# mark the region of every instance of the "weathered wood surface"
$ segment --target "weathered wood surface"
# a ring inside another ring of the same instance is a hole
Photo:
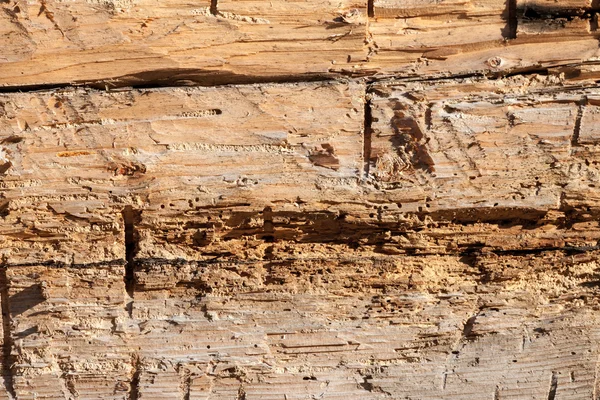
[[[597,390],[598,329],[596,252],[579,258],[555,251],[542,256],[480,256],[475,259],[448,257],[373,257],[358,259],[342,255],[319,262],[270,262],[222,264],[143,264],[136,266],[133,301],[126,297],[121,268],[105,267],[92,268],[18,267],[8,269],[14,346],[14,388],[19,398],[130,398],[132,392],[138,398],[222,398],[301,399],[309,397],[378,399],[383,398],[545,398],[554,391],[557,398],[593,398]]]
[[[15,88],[30,86],[80,84],[86,83],[109,88],[149,82],[167,84],[191,84],[240,83],[347,76],[431,76],[480,73],[494,75],[553,67],[568,67],[579,63],[596,64],[599,56],[596,12],[600,7],[593,1],[558,2],[503,0],[425,1],[377,0],[370,6],[364,1],[288,1],[282,2],[221,0],[217,2],[189,3],[181,2],[157,3],[144,0],[93,2],[79,0],[67,2],[52,0],[35,1],[9,0],[2,3],[0,31],[0,87]],[[370,8],[374,17],[368,18]]]
[[[289,398],[501,398],[592,398],[597,391],[597,293],[598,193],[596,114],[600,88],[551,77],[534,76],[491,80],[472,78],[419,82],[269,84],[212,88],[163,88],[112,92],[84,89],[2,94],[3,213],[2,250],[6,288],[8,381],[16,398]]]
[[[196,243],[197,247],[176,257],[202,258],[223,252],[231,240],[265,239],[299,240],[303,242],[358,241],[372,234],[372,244],[393,243],[402,253],[404,246],[445,253],[476,243],[505,250],[595,245],[597,228],[587,222],[598,213],[595,125],[597,87],[561,86],[552,78],[488,80],[472,79],[400,84],[382,83],[367,87],[354,83],[316,83],[209,88],[155,89],[110,93],[85,89],[3,95],[3,191],[6,240],[26,243],[4,248],[5,257],[10,264],[55,261],[79,264],[124,259],[122,211],[127,206],[140,215],[143,240],[154,241],[154,233],[172,229],[182,232],[181,243]],[[421,226],[419,244],[403,242],[398,235]],[[153,247],[150,257],[165,257],[178,241]],[[498,222],[519,218],[528,228],[497,229]],[[364,140],[364,100],[368,97],[371,122]],[[92,241],[107,241],[92,253],[81,251]],[[515,239],[523,229],[532,234],[530,240]],[[570,221],[588,225],[583,234]],[[532,85],[525,93],[522,85]],[[489,223],[471,228],[477,222]]]
[[[600,397],[599,301],[600,207],[600,114],[598,2],[594,0],[462,0],[286,1],[224,0],[200,3],[133,1],[0,1],[0,195],[0,300],[2,315],[0,399],[457,399],[595,399]]]
[[[293,1],[277,2],[221,0],[216,10],[209,0],[194,3],[178,2],[158,3],[150,1],[67,2],[51,1],[2,3],[3,12],[0,16],[5,33],[0,44],[8,49],[0,58],[0,86],[62,84],[103,81],[110,87],[131,83],[158,82],[180,83],[185,80],[199,80],[206,83],[284,79],[320,76],[352,68],[349,57],[359,63],[365,56],[366,3],[359,1]]]

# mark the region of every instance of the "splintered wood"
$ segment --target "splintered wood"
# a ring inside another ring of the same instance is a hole
[[[505,398],[524,394],[517,380],[525,371],[536,370],[526,389],[533,397],[547,392],[549,378],[557,380],[557,393],[593,393],[598,352],[595,340],[596,251],[592,251],[599,239],[595,113],[600,90],[537,76],[490,81],[471,79],[408,83],[381,82],[368,88],[353,82],[139,90],[113,93],[84,89],[2,95],[2,151],[7,167],[3,177],[2,253],[6,271],[12,386],[18,398],[125,398],[135,392],[142,398],[237,398],[303,398],[313,396],[368,398],[463,398],[469,393],[498,393]],[[363,146],[364,96],[370,103],[370,144]],[[134,224],[134,249],[127,242],[126,224]],[[550,361],[545,357],[550,339],[557,349]],[[580,331],[581,343],[569,338]]]
[[[0,47],[13,50],[0,56],[0,86],[34,85],[104,81],[108,88],[125,84],[163,81],[176,84],[188,80],[209,83],[263,79],[288,79],[292,76],[321,76],[353,68],[348,60],[364,61],[365,49],[366,3],[347,1],[296,0],[281,2],[220,0],[218,10],[211,9],[210,0],[191,3],[172,1],[168,3],[124,0],[63,2],[50,0],[41,4],[35,1],[4,5],[0,20],[0,32],[6,32],[0,39]]]
[[[2,314],[0,399],[203,399],[256,400],[347,399],[597,399],[600,394],[600,291],[600,85],[598,16],[600,4],[597,0],[428,0],[320,1],[204,0],[200,2],[0,0],[0,301]]]
[[[0,57],[0,87],[12,88],[72,84],[88,84],[103,88],[146,84],[215,84],[349,76],[432,76],[478,73],[496,75],[551,67],[568,68],[575,64],[595,64],[599,56],[596,12],[600,6],[593,1],[449,0],[376,0],[370,7],[366,1],[288,1],[282,2],[221,0],[213,4],[208,0],[198,3],[171,1],[165,5],[145,0],[75,1],[39,1],[5,0],[0,15],[0,47],[5,50]],[[370,8],[374,16],[370,19],[366,18]]]

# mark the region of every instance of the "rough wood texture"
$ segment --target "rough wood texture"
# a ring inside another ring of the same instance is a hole
[[[202,4],[140,1],[5,1],[0,3],[0,174],[0,302],[2,315],[0,399],[198,399],[267,400],[318,399],[595,399],[600,397],[599,296],[600,218],[600,69],[598,65],[597,1],[494,0],[254,1],[206,1]]]
[[[364,1],[288,1],[282,2],[221,0],[212,4],[207,0],[202,4],[171,2],[167,5],[146,1],[126,1],[89,2],[82,0],[67,2],[51,0],[35,1],[8,0],[2,4],[0,46],[8,50],[0,56],[0,87],[14,88],[87,83],[104,88],[143,84],[149,81],[159,84],[194,84],[241,83],[348,76],[391,75],[398,77],[480,73],[494,75],[552,67],[570,67],[578,63],[596,64],[599,56],[596,12],[600,7],[596,2],[581,1],[565,3],[511,0],[431,1],[377,0],[370,6]],[[366,18],[370,8],[375,18]]]
[[[450,1],[435,2],[431,1],[376,0],[374,5],[375,19],[370,22],[369,29],[375,51],[367,65],[380,73],[391,73],[403,76],[418,76],[483,73],[499,76],[507,73],[562,66],[596,61],[598,56],[598,43],[594,18],[584,12],[598,9],[589,4],[574,9],[563,2],[553,2],[554,6],[540,9],[540,2],[492,0]]]
[[[162,3],[124,0],[93,2],[82,0],[67,2],[49,0],[2,4],[1,24],[6,32],[1,38],[0,46],[10,48],[9,52],[0,56],[0,86],[63,84],[101,81],[110,87],[150,81],[177,84],[198,80],[204,83],[309,78],[351,69],[350,57],[359,63],[365,56],[366,3],[358,1],[292,1],[278,2],[221,0],[216,10],[208,0],[197,3],[176,2]]]

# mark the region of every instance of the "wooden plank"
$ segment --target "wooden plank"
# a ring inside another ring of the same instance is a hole
[[[10,93],[0,94],[0,283],[3,317],[1,398],[14,399],[308,399],[567,399],[596,398],[600,392],[598,270],[600,251],[600,169],[597,0],[448,0],[300,1],[224,0],[199,3],[132,1],[4,0],[0,6],[0,89]],[[208,87],[114,88],[129,85],[214,85],[234,82],[243,84]],[[33,90],[76,83],[96,87]]]
[[[205,0],[203,4],[169,3],[168,7],[150,2],[112,2],[97,4],[79,0],[69,3],[51,0],[39,3],[11,0],[3,6],[0,44],[5,50],[0,61],[0,87],[12,88],[51,85],[88,84],[104,89],[149,83],[174,85],[240,83],[373,75],[420,76],[460,75],[477,73],[496,74],[593,62],[597,56],[597,35],[593,30],[593,13],[598,6],[578,1],[551,8],[544,2],[519,2],[513,13],[504,0],[445,0],[441,2],[385,0],[374,1],[373,18],[367,18],[367,1],[293,1],[279,2],[221,0],[216,9]]]
[[[5,218],[2,224],[2,253],[9,263],[42,263],[49,260],[70,263],[106,262],[125,259],[122,212],[125,207],[168,212],[183,207],[188,211],[201,207],[212,207],[223,202],[252,203],[252,209],[278,203],[313,202],[332,193],[351,192],[362,172],[364,85],[352,83],[309,83],[305,84],[248,86],[222,88],[164,89],[111,93],[89,90],[71,90],[30,94],[10,94],[2,96],[6,118],[1,120],[2,152],[6,167],[1,181]]]
[[[245,86],[221,88],[159,89],[108,93],[90,90],[71,90],[31,94],[12,94],[2,96],[7,118],[2,120],[3,153],[8,166],[3,177],[4,195],[15,207],[35,203],[48,203],[59,213],[69,212],[82,218],[103,207],[111,197],[124,195],[157,196],[173,190],[203,186],[224,196],[250,191],[272,189],[275,193],[266,197],[265,202],[280,201],[290,187],[313,186],[319,178],[340,179],[356,179],[361,172],[364,86],[352,83],[304,83],[288,85]],[[200,189],[196,193],[204,198],[210,197]]]
[[[560,18],[560,12],[575,13],[569,8],[559,8],[559,17],[528,13],[524,17],[525,9],[537,9],[534,4],[523,2],[517,3],[516,11],[509,9],[508,2],[498,0],[478,1],[444,1],[435,5],[427,1],[416,1],[408,2],[389,0],[375,1],[374,10],[376,18],[369,23],[369,31],[372,42],[368,68],[378,75],[429,76],[466,75],[475,73],[496,74],[508,71],[519,71],[553,67],[563,65],[590,62],[597,56],[597,39],[591,29],[590,15],[572,14],[578,17],[571,21],[566,18]]]
[[[328,75],[351,68],[348,58],[364,59],[366,1],[298,1],[275,2],[253,1],[221,1],[217,12],[208,0],[197,3],[176,2],[158,3],[150,1],[68,2],[49,0],[41,2],[10,2],[2,5],[0,45],[4,50],[0,60],[0,87],[53,85],[92,82],[101,87],[116,87],[149,81],[176,84],[197,81],[207,84],[222,82],[248,82]]]
[[[597,88],[556,85],[556,78],[534,76],[526,80],[445,80],[425,83],[383,83],[372,85],[368,103],[372,119],[366,143],[362,143],[365,87],[355,83],[319,83],[128,91],[109,93],[91,90],[61,91],[2,95],[8,118],[3,120],[3,152],[7,166],[2,179],[5,217],[1,226],[2,256],[11,265],[52,262],[65,264],[124,263],[126,258],[126,227],[136,235],[138,258],[208,260],[218,255],[253,259],[265,257],[267,249],[275,259],[296,258],[288,243],[302,244],[304,253],[319,256],[328,243],[390,254],[417,252],[448,254],[485,246],[499,250],[596,246],[598,229],[585,225],[599,208],[595,167],[600,151],[586,144]],[[368,151],[369,175],[365,175],[362,151]],[[516,218],[526,222],[507,226],[505,221]],[[563,225],[566,217],[584,225]]]
[[[141,263],[136,271],[136,318],[172,319],[176,325],[160,325],[163,332],[146,331],[145,338],[152,341],[147,356],[186,363],[184,355],[176,350],[186,337],[205,338],[186,347],[185,356],[198,386],[190,385],[191,393],[234,396],[239,391],[275,399],[287,394],[290,398],[322,393],[324,380],[334,397],[343,395],[361,396],[357,390],[365,390],[365,398],[376,398],[382,392],[395,397],[462,398],[500,391],[508,398],[523,394],[522,376],[529,370],[527,392],[536,395],[547,393],[552,372],[562,375],[557,389],[564,398],[594,391],[597,353],[595,321],[590,311],[564,311],[560,305],[546,302],[550,298],[589,298],[583,282],[590,277],[592,254],[574,257],[548,252],[543,256],[481,256],[471,265],[452,257],[405,257],[401,265],[392,257],[361,260],[289,263],[276,270],[272,262],[216,264],[206,267],[192,263],[163,264]],[[207,357],[217,357],[225,364],[205,375]],[[346,295],[349,290],[355,293],[383,293],[368,300]],[[186,317],[171,318],[177,308],[184,308]],[[208,294],[196,305],[190,300],[209,290]],[[547,349],[551,340],[555,345],[549,357]],[[243,328],[251,320],[251,334]],[[348,379],[358,386],[342,386]],[[448,294],[427,295],[442,289]],[[172,345],[170,334],[181,340]],[[295,373],[309,362],[311,368]],[[563,274],[567,268],[573,272],[567,278]],[[262,365],[260,359],[269,359],[268,366]],[[579,331],[577,340],[568,337]],[[169,336],[169,344],[159,344]],[[293,294],[285,290],[293,286]],[[346,360],[340,367],[338,359]]]
[[[215,264],[207,268],[193,263],[139,263],[136,272],[137,285],[132,303],[127,305],[120,270],[112,268],[74,268],[22,267],[9,269],[11,311],[17,360],[15,382],[20,398],[42,397],[55,398],[84,397],[129,398],[133,386],[140,398],[159,399],[174,395],[205,398],[246,394],[269,399],[298,398],[330,392],[333,399],[347,396],[375,399],[386,397],[465,398],[498,392],[508,398],[547,394],[554,373],[558,377],[557,398],[573,398],[582,393],[587,397],[594,391],[598,352],[598,322],[592,309],[596,303],[594,269],[597,252],[575,255],[552,251],[528,255],[433,256],[383,257],[358,260],[324,259],[322,263],[295,263],[276,268],[269,260],[248,264]],[[230,273],[231,280],[216,279],[217,273]],[[139,358],[130,357],[132,348]]]
[[[404,209],[427,208],[429,213],[437,210],[518,207],[542,210],[557,209],[569,174],[564,172],[563,166],[571,162],[571,149],[582,96],[575,90],[560,93],[549,87],[523,94],[520,82],[513,85],[508,82],[476,81],[467,80],[460,83],[453,82],[429,84],[398,84],[376,88],[371,100],[373,119],[371,142],[370,173],[377,188],[387,190],[378,194],[380,199],[402,204]]]

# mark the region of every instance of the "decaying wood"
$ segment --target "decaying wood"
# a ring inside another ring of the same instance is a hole
[[[600,8],[595,2],[583,1],[572,2],[499,0],[430,1],[376,0],[371,8],[365,1],[289,1],[281,2],[220,0],[216,8],[206,0],[203,4],[172,2],[167,7],[146,1],[69,2],[9,0],[3,4],[1,45],[8,50],[0,58],[0,87],[14,88],[88,83],[104,88],[143,84],[149,81],[164,84],[204,84],[309,79],[346,76],[391,75],[398,77],[480,73],[494,75],[553,67],[568,68],[578,64],[597,64],[599,55],[596,13]],[[368,8],[373,10],[374,18],[367,20]]]
[[[48,0],[5,4],[0,19],[6,31],[0,44],[14,50],[0,58],[0,86],[64,84],[100,81],[109,88],[149,81],[176,84],[197,81],[209,84],[222,82],[309,78],[353,69],[349,59],[359,62],[365,58],[366,3],[358,1],[290,1],[280,2],[220,0],[216,10],[208,0],[199,3],[171,2],[167,5],[150,1],[136,2],[127,0],[91,2],[82,0],[67,2]]]
[[[206,1],[202,3],[131,1],[5,1],[0,3],[0,292],[2,316],[0,398],[7,399],[495,399],[596,399],[600,394],[599,308],[600,206],[600,90],[597,1],[493,0],[256,1]]]

